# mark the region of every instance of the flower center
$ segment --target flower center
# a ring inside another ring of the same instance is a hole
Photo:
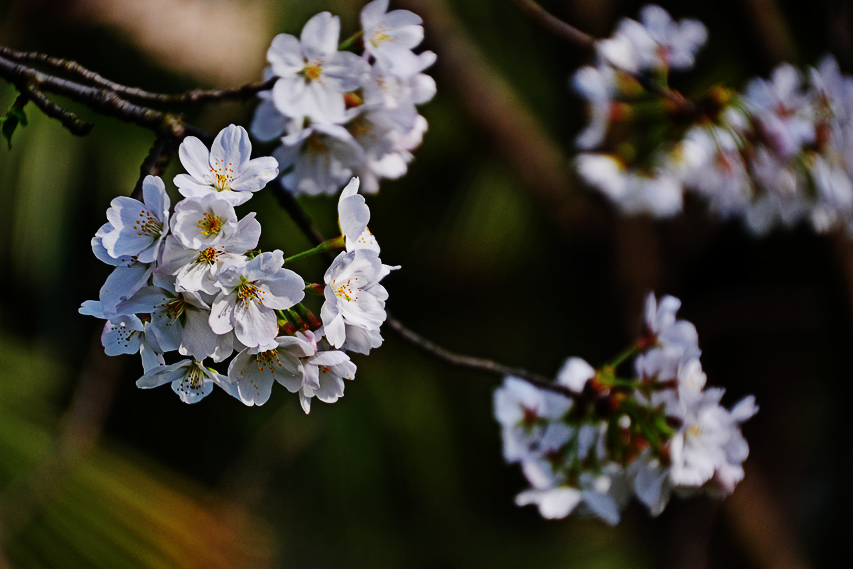
[[[193,364],[188,371],[182,380],[178,388],[179,391],[186,394],[196,393],[203,390],[203,385],[204,375],[201,369],[195,364]]]
[[[218,235],[222,228],[223,224],[223,220],[219,216],[209,212],[204,212],[201,220],[197,223],[197,227],[202,234],[208,237]]]
[[[209,265],[213,265],[217,261],[218,257],[222,252],[217,250],[212,247],[210,247],[200,252],[196,260],[196,263],[203,263]]]
[[[358,117],[351,122],[349,126],[350,133],[356,138],[360,138],[368,134],[372,131],[373,125],[368,121],[362,117]]]
[[[259,371],[263,371],[265,367],[272,373],[274,373],[275,367],[280,367],[281,363],[277,348],[256,354],[256,360]]]
[[[141,210],[134,226],[133,224],[133,229],[137,230],[138,235],[148,235],[153,237],[157,237],[162,233],[163,227],[160,221],[154,214],[147,210]]]
[[[328,153],[331,149],[320,135],[316,133],[313,133],[306,139],[304,148],[306,153],[312,155]]]
[[[358,296],[354,293],[352,281],[357,281],[358,277],[353,279],[349,279],[344,283],[340,284],[334,283],[330,284],[335,295],[347,301],[352,301],[357,300]]]
[[[175,321],[183,314],[186,302],[181,297],[177,297],[164,304],[164,312],[170,321],[168,325],[171,325]]]
[[[305,66],[301,72],[302,76],[308,81],[314,81],[319,80],[323,70],[322,66],[325,61],[319,60],[315,60]]]
[[[257,287],[254,283],[247,281],[243,276],[243,280],[237,289],[237,294],[238,302],[242,302],[245,308],[248,308],[249,304],[254,300],[260,305],[263,299],[263,291]]]
[[[371,36],[370,41],[373,45],[378,47],[382,43],[394,40],[388,33],[387,29],[384,27],[379,27]]]
[[[214,184],[214,188],[218,191],[225,191],[230,190],[230,185],[234,178],[233,162],[226,163],[222,160],[217,160],[210,170],[213,174],[215,179]]]
[[[700,438],[702,435],[704,430],[702,424],[694,424],[686,429],[686,435],[692,438]]]

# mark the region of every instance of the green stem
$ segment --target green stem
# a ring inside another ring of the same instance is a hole
[[[641,351],[639,346],[635,343],[621,353],[609,363],[607,365],[614,369],[616,368],[630,358],[637,354]]]
[[[336,249],[345,248],[345,238],[342,234],[341,236],[328,240],[313,248],[298,254],[289,257],[284,260],[285,265],[287,265],[294,261],[302,258]]]
[[[339,44],[339,50],[341,51],[348,50],[362,35],[364,31],[358,31],[348,38]]]

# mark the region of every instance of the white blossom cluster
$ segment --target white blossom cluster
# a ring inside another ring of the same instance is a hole
[[[388,11],[388,0],[374,0],[363,8],[360,17],[363,55],[339,50],[340,20],[328,12],[318,13],[306,23],[299,38],[285,33],[275,37],[267,55],[270,66],[265,73],[267,78],[276,78],[272,92],[263,94],[250,130],[255,138],[262,141],[281,140],[274,154],[284,172],[281,182],[285,189],[295,194],[335,194],[353,175],[360,178],[362,192],[375,193],[382,178],[395,179],[405,175],[413,152],[420,144],[428,123],[415,107],[432,99],[436,89],[434,80],[422,72],[435,62],[436,56],[431,50],[415,54],[412,50],[422,42],[424,34],[421,18],[407,10]]]
[[[581,358],[568,358],[555,380],[555,390],[547,390],[510,376],[495,393],[495,415],[502,427],[505,460],[520,464],[531,488],[520,493],[515,500],[519,506],[535,504],[544,518],[563,518],[574,512],[597,516],[611,524],[617,524],[624,508],[633,494],[655,517],[663,511],[673,492],[682,496],[704,492],[721,497],[730,494],[744,475],[742,464],[750,451],[739,427],[757,411],[753,396],[746,397],[729,410],[719,405],[724,392],[722,388],[705,388],[706,378],[699,361],[698,337],[693,324],[675,318],[681,301],[668,295],[657,301],[652,293],[646,304],[645,332],[630,353],[636,353],[634,378],[626,379],[615,375],[620,360],[597,371]]]
[[[643,213],[666,218],[682,211],[685,189],[699,194],[718,215],[742,217],[751,231],[762,235],[777,225],[791,226],[805,219],[819,232],[839,227],[853,230],[853,78],[841,73],[835,59],[827,56],[820,65],[803,74],[788,64],[779,65],[770,80],[753,79],[742,94],[718,86],[699,100],[679,105],[678,96],[663,99],[659,92],[667,89],[668,71],[691,69],[696,53],[708,36],[704,26],[696,20],[675,21],[659,6],[646,6],[641,12],[641,22],[624,19],[613,37],[597,42],[597,65],[580,68],[574,78],[574,87],[590,105],[591,122],[576,140],[579,147],[589,151],[578,156],[577,169],[583,178],[606,195],[626,214]]]
[[[344,350],[366,353],[383,343],[378,329],[384,321],[387,293],[379,282],[392,268],[379,260],[379,247],[367,227],[370,214],[355,177],[341,194],[338,211],[343,234],[324,250],[344,248],[325,273],[323,285],[312,285],[325,293],[319,321],[302,303],[307,285],[301,276],[286,267],[282,251],[256,252],[262,226],[251,212],[239,219],[235,209],[279,174],[277,161],[271,157],[251,158],[251,144],[245,129],[231,124],[217,135],[210,150],[197,138],[187,136],[178,150],[185,172],[173,180],[183,198],[171,209],[163,180],[152,175],[144,178],[142,202],[128,197],[115,197],[107,212],[108,222],[99,229],[91,243],[96,257],[115,268],[101,289],[98,301],[85,301],[79,312],[106,320],[101,340],[108,355],[140,353],[145,374],[136,382],[140,388],[152,388],[168,383],[185,403],[196,403],[218,386],[247,405],[261,405],[269,399],[274,381],[298,395],[307,414],[313,397],[330,404],[344,394],[344,379],[353,379],[356,368]],[[235,352],[224,374],[204,365],[207,359],[221,366]],[[164,355],[175,351],[186,358],[167,365]]]

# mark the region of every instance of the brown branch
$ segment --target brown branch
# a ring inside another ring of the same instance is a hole
[[[157,137],[146,158],[140,167],[140,175],[130,197],[142,201],[143,194],[142,189],[144,179],[149,175],[156,176],[161,176],[168,166],[177,150],[180,140],[169,133],[164,132]]]
[[[555,383],[548,378],[521,368],[514,368],[487,359],[457,354],[430,341],[409,329],[399,321],[389,314],[386,323],[397,335],[424,353],[438,359],[451,366],[484,373],[501,377],[514,376],[542,389],[557,393],[572,399],[579,399],[581,395],[570,390],[565,386]]]
[[[235,88],[218,90],[204,90],[198,89],[179,94],[166,94],[156,93],[133,87],[128,87],[112,81],[84,67],[75,61],[57,58],[37,52],[23,52],[0,46],[0,55],[18,63],[40,64],[61,72],[65,72],[84,80],[95,86],[108,90],[129,100],[152,105],[189,105],[204,102],[235,100],[243,101],[252,98],[260,92],[271,89],[275,82],[275,77],[265,81],[249,83]]]
[[[55,118],[61,118],[55,114],[58,107],[55,103],[45,104],[44,91],[61,95],[80,103],[101,114],[109,116],[153,130],[169,129],[175,136],[184,137],[183,119],[178,116],[157,111],[129,103],[111,91],[79,84],[75,82],[53,76],[14,62],[0,56],[0,76],[14,85],[20,91],[26,94],[34,100],[39,99],[46,112]]]
[[[597,39],[591,35],[576,28],[554,16],[547,11],[539,4],[532,0],[512,0],[527,16],[555,35],[586,49],[594,49]]]
[[[529,17],[548,31],[581,47],[594,50],[598,39],[574,27],[546,11],[543,7],[533,0],[512,0],[516,5]],[[662,85],[641,72],[634,72],[624,69],[610,61],[605,59],[606,63],[615,69],[631,76],[649,93],[672,103],[678,112],[689,116],[697,113],[697,106],[694,102],[687,99],[679,92]]]
[[[23,82],[15,86],[22,94],[27,101],[34,104],[46,115],[59,121],[71,133],[78,136],[85,136],[91,131],[94,125],[90,123],[83,121],[71,112],[64,109],[52,101],[46,98],[43,93],[35,89],[28,83]]]

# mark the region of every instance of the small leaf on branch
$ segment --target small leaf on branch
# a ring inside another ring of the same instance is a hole
[[[7,111],[3,117],[0,117],[0,131],[3,137],[7,140],[8,148],[11,149],[11,138],[19,124],[24,127],[28,125],[28,120],[24,108],[29,99],[24,95],[19,95],[13,104]]]

